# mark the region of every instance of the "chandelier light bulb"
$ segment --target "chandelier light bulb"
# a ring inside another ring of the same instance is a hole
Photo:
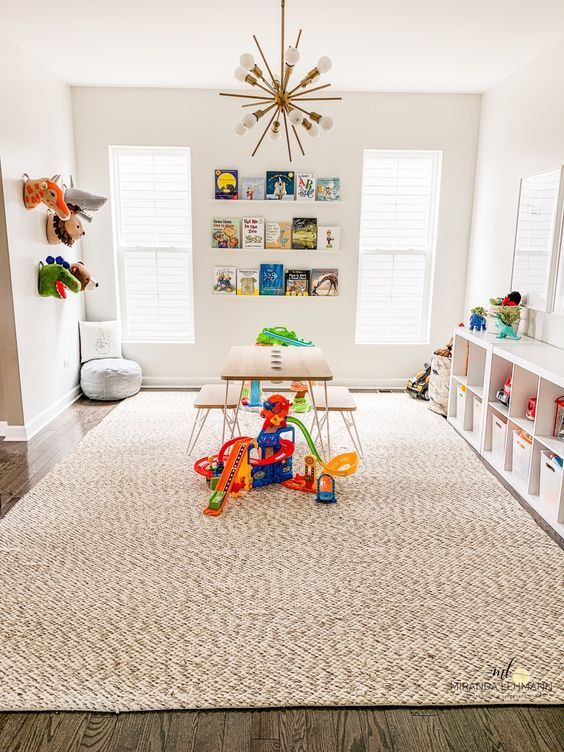
[[[239,81],[244,82],[248,74],[246,70],[245,70],[241,67],[237,67],[234,73],[235,78]]]
[[[242,124],[246,129],[250,129],[254,127],[257,123],[257,119],[255,115],[251,113],[249,113],[244,116],[242,120]]]
[[[331,131],[334,126],[334,122],[332,118],[328,116],[322,116],[319,122],[320,127],[324,130],[327,131]]]
[[[300,61],[300,53],[295,47],[289,46],[285,52],[285,61],[289,66],[293,66]]]
[[[238,136],[242,136],[246,135],[247,131],[245,127],[242,122],[238,122],[235,127],[234,131]]]
[[[293,126],[300,126],[304,118],[303,114],[294,108],[289,115],[289,119]]]
[[[317,67],[320,73],[327,73],[332,67],[332,62],[330,58],[325,55],[318,60]]]
[[[281,136],[281,132],[280,130],[274,131],[271,129],[268,134],[270,140],[274,141],[278,141],[279,140]]]
[[[314,123],[310,127],[307,132],[310,137],[312,138],[316,138],[320,135],[320,130],[319,126]]]
[[[255,63],[254,56],[250,53],[243,53],[240,58],[240,66],[246,71],[252,69]]]

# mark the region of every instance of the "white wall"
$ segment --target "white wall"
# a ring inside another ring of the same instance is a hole
[[[483,95],[479,150],[466,301],[467,308],[477,305],[487,305],[489,298],[507,292],[510,286],[520,178],[564,164],[564,41],[526,65]],[[558,347],[564,347],[564,316],[532,312],[528,334]]]
[[[217,92],[196,90],[73,88],[73,107],[78,174],[82,187],[109,196],[108,145],[188,145],[192,149],[193,223],[196,335],[196,345],[158,345],[126,344],[123,352],[141,363],[148,384],[198,383],[218,376],[229,345],[252,343],[262,326],[284,324],[324,348],[337,378],[352,384],[401,384],[420,367],[436,346],[445,344],[462,315],[481,97],[473,95],[348,94],[330,109],[336,123],[334,131],[314,141],[305,136],[306,157],[294,160],[294,169],[341,176],[343,204],[329,209],[319,208],[316,215],[341,226],[343,251],[336,255],[256,253],[212,251],[210,247],[210,218],[219,210],[212,202],[214,168],[238,168],[242,175],[264,174],[267,169],[287,169],[289,165],[284,145],[266,140],[254,160],[249,155],[260,134],[258,128],[241,140],[232,131],[241,113],[236,101],[218,97]],[[354,345],[362,149],[443,149],[443,167],[437,256],[430,345],[358,346]],[[335,299],[237,298],[213,296],[210,288],[214,264],[254,265],[267,258],[298,266],[338,266],[340,270],[340,297]],[[93,321],[118,315],[110,212],[104,212],[94,220],[83,243],[88,264],[101,286],[87,297],[87,317]],[[292,218],[298,207],[260,208],[266,218]],[[235,215],[243,216],[242,206]]]
[[[44,69],[41,64],[0,35],[0,100],[3,106],[0,121],[0,148],[17,338],[25,423],[28,433],[35,431],[75,395],[79,372],[78,321],[83,309],[83,296],[72,296],[66,301],[40,297],[37,292],[37,265],[47,254],[62,255],[70,260],[80,258],[78,245],[73,251],[63,246],[48,246],[45,236],[46,209],[25,210],[22,199],[22,175],[25,171],[32,177],[50,176],[59,172],[68,178],[74,167],[74,152],[70,87]],[[63,365],[66,356],[69,364]]]

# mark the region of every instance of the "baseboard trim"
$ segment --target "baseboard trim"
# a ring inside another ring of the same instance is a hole
[[[81,392],[80,387],[78,384],[70,390],[31,420],[22,426],[14,426],[6,425],[5,430],[5,441],[28,441],[51,422],[55,418],[79,398]]]
[[[142,388],[157,389],[189,389],[200,388],[205,384],[224,383],[221,379],[216,376],[204,377],[170,377],[144,377],[142,383]],[[334,379],[331,384],[337,386],[346,386],[352,389],[364,389],[368,390],[383,389],[404,389],[407,381],[407,378],[371,379],[365,379],[345,378],[343,379]]]

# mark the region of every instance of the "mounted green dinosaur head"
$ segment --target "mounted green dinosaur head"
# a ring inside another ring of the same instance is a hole
[[[51,296],[60,299],[66,299],[67,295],[66,293],[67,289],[77,294],[81,289],[81,283],[70,272],[66,267],[56,262],[48,263],[39,262],[38,287],[39,295],[46,297]]]

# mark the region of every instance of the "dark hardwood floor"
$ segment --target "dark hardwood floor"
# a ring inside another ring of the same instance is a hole
[[[316,709],[308,708],[247,711],[183,711],[113,714],[91,713],[0,713],[0,752],[423,752],[564,752],[564,707],[515,706],[511,707],[489,707]],[[97,403],[82,399],[73,405],[28,443],[0,443],[0,517],[8,513],[18,500],[114,408],[113,404]],[[2,690],[0,680],[0,708]]]

